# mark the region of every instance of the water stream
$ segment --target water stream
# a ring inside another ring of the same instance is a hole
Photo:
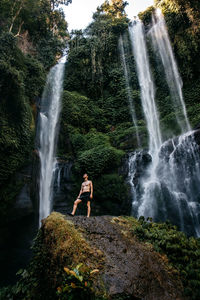
[[[125,59],[124,43],[123,38],[120,34],[119,43],[119,50],[120,52],[123,69],[126,83],[126,88],[128,96],[129,105],[132,121],[135,128],[136,132],[137,143],[140,148],[141,144],[138,130],[136,114],[135,113],[135,108],[132,95],[131,96],[130,80],[127,68],[126,57]]]
[[[39,206],[39,227],[41,224],[41,220],[49,215],[51,211],[52,207],[52,195],[54,175],[54,171],[56,167],[56,159],[55,157],[57,141],[57,137],[59,125],[59,117],[61,109],[61,99],[63,88],[63,81],[65,66],[66,58],[66,54],[50,71],[48,75],[45,87],[43,93],[42,97],[39,123],[40,121],[40,144],[39,153],[41,166],[40,179]]]
[[[150,69],[145,38],[143,24],[138,20],[133,23],[129,28],[130,37],[132,42],[133,50],[133,54],[135,57],[137,69],[138,78],[141,92],[141,100],[146,122],[149,135],[149,150],[151,155],[155,156],[162,143],[162,139],[161,134],[159,119],[155,101],[155,93],[154,84],[152,76]]]
[[[194,134],[190,129],[190,125],[188,119],[182,92],[182,83],[174,57],[166,29],[163,16],[159,14],[158,19],[154,20],[153,29],[151,29],[151,34],[159,51],[165,69],[166,79],[170,88],[172,98],[174,102],[174,110],[177,118],[177,122],[181,128],[182,132],[182,136],[162,142],[162,133],[160,127],[159,118],[155,101],[155,90],[150,68],[145,40],[145,35],[142,22],[135,20],[129,30],[133,48],[133,54],[136,61],[138,78],[141,92],[141,100],[149,135],[149,153],[152,161],[145,165],[142,151],[131,154],[129,158],[129,170],[128,179],[131,186],[133,201],[133,215],[138,217],[142,215],[146,217],[151,217],[156,221],[164,221],[168,219],[180,229],[186,232],[190,235],[200,236],[200,149],[195,141]],[[179,118],[181,109],[183,118]]]
[[[149,33],[152,39],[153,46],[156,53],[158,52],[161,59],[163,65],[166,78],[169,88],[176,118],[182,132],[183,133],[191,129],[187,115],[186,107],[184,101],[182,90],[182,85],[183,85],[181,77],[179,73],[177,65],[172,48],[169,37],[164,17],[160,9],[156,9],[156,13],[152,15],[153,25]]]

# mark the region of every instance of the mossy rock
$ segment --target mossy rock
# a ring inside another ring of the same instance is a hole
[[[21,271],[21,279],[12,289],[9,294],[14,293],[14,299],[71,299],[75,300],[76,289],[79,289],[79,299],[111,299],[115,300],[124,299],[172,300],[177,299],[187,299],[183,297],[183,288],[179,277],[179,273],[169,264],[166,255],[161,255],[153,250],[153,246],[139,241],[132,233],[133,224],[139,225],[138,221],[133,218],[127,219],[120,217],[111,217],[106,216],[86,218],[87,217],[66,217],[58,213],[52,213],[49,217],[42,221],[42,226],[36,239],[34,249],[35,254],[30,265],[26,271]],[[88,281],[90,285],[88,289]]]

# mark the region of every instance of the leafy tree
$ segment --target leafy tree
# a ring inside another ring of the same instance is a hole
[[[50,0],[51,6],[53,10],[60,5],[67,5],[73,2],[71,1],[73,0]]]
[[[123,18],[121,17],[125,16],[125,8],[128,4],[128,2],[127,1],[119,0],[112,0],[110,1],[106,0],[102,5],[100,9],[100,10],[104,12],[113,18]]]

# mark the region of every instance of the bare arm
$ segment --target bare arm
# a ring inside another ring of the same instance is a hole
[[[92,200],[93,196],[93,185],[91,180],[90,185],[90,197]]]

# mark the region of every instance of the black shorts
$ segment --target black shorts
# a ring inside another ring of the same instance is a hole
[[[82,193],[78,199],[82,200],[82,202],[86,202],[91,200],[90,197],[90,192],[85,192],[83,193]]]

